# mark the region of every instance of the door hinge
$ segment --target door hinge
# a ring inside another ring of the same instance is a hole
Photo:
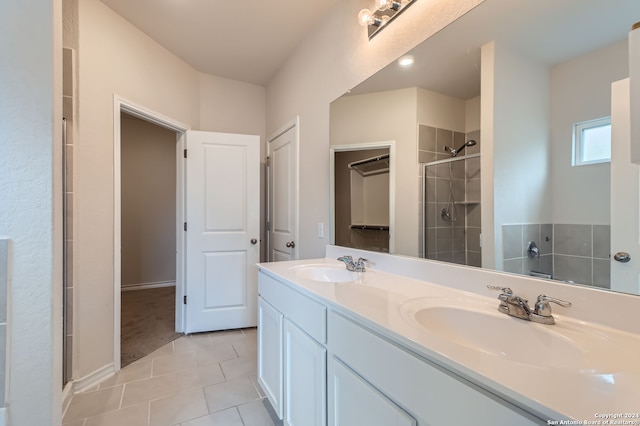
[[[186,157],[187,159],[187,149],[184,149],[183,154],[185,159]]]
[[[187,304],[187,297],[185,294],[183,297],[183,304]]]
[[[271,225],[269,221],[267,221],[266,224],[266,231],[270,231],[271,229]]]
[[[268,155],[265,159],[265,161],[266,167],[270,167],[271,165],[271,157],[269,156]]]
[[[184,222],[184,230],[186,233],[187,229],[187,222]]]

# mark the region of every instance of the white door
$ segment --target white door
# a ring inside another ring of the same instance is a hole
[[[638,165],[631,163],[630,156],[631,143],[630,130],[630,100],[629,79],[612,83],[612,110],[611,191],[611,290],[640,294],[640,258],[639,205],[640,177]],[[629,254],[630,260],[624,263],[623,253]]]
[[[260,251],[259,238],[259,136],[253,136],[193,131],[188,131],[186,138],[187,149],[186,170],[186,300],[185,333],[229,329],[255,326],[257,319],[257,266]]]
[[[281,261],[297,259],[297,185],[297,164],[298,158],[297,125],[293,124],[286,130],[282,132],[277,136],[269,140],[269,251],[268,255],[269,261]]]

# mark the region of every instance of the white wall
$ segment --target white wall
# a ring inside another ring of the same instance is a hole
[[[295,116],[300,115],[300,144],[299,163],[305,166],[300,168],[300,187],[305,189],[300,194],[300,258],[322,257],[328,239],[318,239],[316,235],[316,222],[329,223],[329,104],[348,90],[361,82],[481,2],[483,0],[434,0],[417,2],[370,42],[367,38],[366,30],[358,25],[356,18],[359,9],[372,7],[370,0],[344,0],[336,3],[331,14],[302,42],[267,87],[267,135],[275,131]],[[406,250],[398,246],[397,252]],[[413,173],[417,186],[417,175]]]
[[[465,128],[464,133],[467,133],[481,129],[481,97],[480,96],[470,99],[465,102]]]
[[[482,143],[481,148],[482,186],[482,266],[502,270],[502,241],[501,228],[503,224],[526,223],[549,223],[551,216],[549,188],[549,86],[549,71],[547,67],[501,45],[492,42],[482,47],[482,75],[481,80],[482,102]]]
[[[74,182],[76,190],[74,232],[74,275],[76,290],[73,378],[79,379],[113,363],[114,307],[113,301],[114,281],[114,257],[113,116],[114,93],[129,101],[197,129],[242,133],[264,134],[264,89],[257,87],[201,74],[149,38],[98,0],[83,0],[78,3],[78,80],[79,94],[78,127],[76,135]]]
[[[555,66],[551,70],[551,137],[552,149],[550,158],[552,170],[552,214],[554,223],[595,224],[610,224],[610,163],[605,163],[572,167],[572,152],[573,124],[580,122],[611,115],[611,83],[628,76],[628,49],[626,40]]]
[[[11,283],[9,327],[10,337],[9,355],[10,359],[8,401],[9,425],[45,425],[60,424],[62,377],[62,231],[61,212],[62,190],[61,182],[62,64],[62,5],[60,0],[25,0],[17,2],[3,2],[0,6],[0,57],[0,148],[0,236],[12,239],[10,261]]]

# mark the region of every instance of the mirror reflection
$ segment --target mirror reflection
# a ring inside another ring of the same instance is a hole
[[[628,279],[628,270],[618,273],[619,268],[640,268],[640,258],[624,263],[613,260],[613,254],[632,250],[639,237],[624,239],[625,229],[638,220],[638,209],[625,194],[638,193],[637,166],[630,163],[627,155],[611,155],[608,146],[625,152],[624,142],[610,121],[617,100],[612,98],[612,84],[628,77],[628,33],[633,23],[640,20],[640,3],[632,0],[584,2],[580,0],[523,2],[488,0],[406,54],[414,60],[409,68],[394,62],[331,104],[331,146],[394,141],[396,171],[390,192],[395,197],[389,226],[396,253],[600,287],[617,291],[640,293],[637,280]],[[633,171],[636,178],[625,182],[625,191],[612,191],[611,184],[621,169]],[[338,236],[338,215],[335,211],[334,232],[336,245],[354,245]]]

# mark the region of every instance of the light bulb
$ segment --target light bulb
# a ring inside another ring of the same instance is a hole
[[[373,14],[370,10],[366,9],[362,9],[358,14],[358,21],[361,26],[366,27],[372,24],[374,19]]]
[[[375,6],[379,11],[383,11],[388,9],[391,7],[393,0],[376,0],[375,5]]]
[[[413,65],[414,61],[414,57],[412,56],[404,56],[398,60],[398,64],[402,67],[406,67],[405,68],[410,66]]]

